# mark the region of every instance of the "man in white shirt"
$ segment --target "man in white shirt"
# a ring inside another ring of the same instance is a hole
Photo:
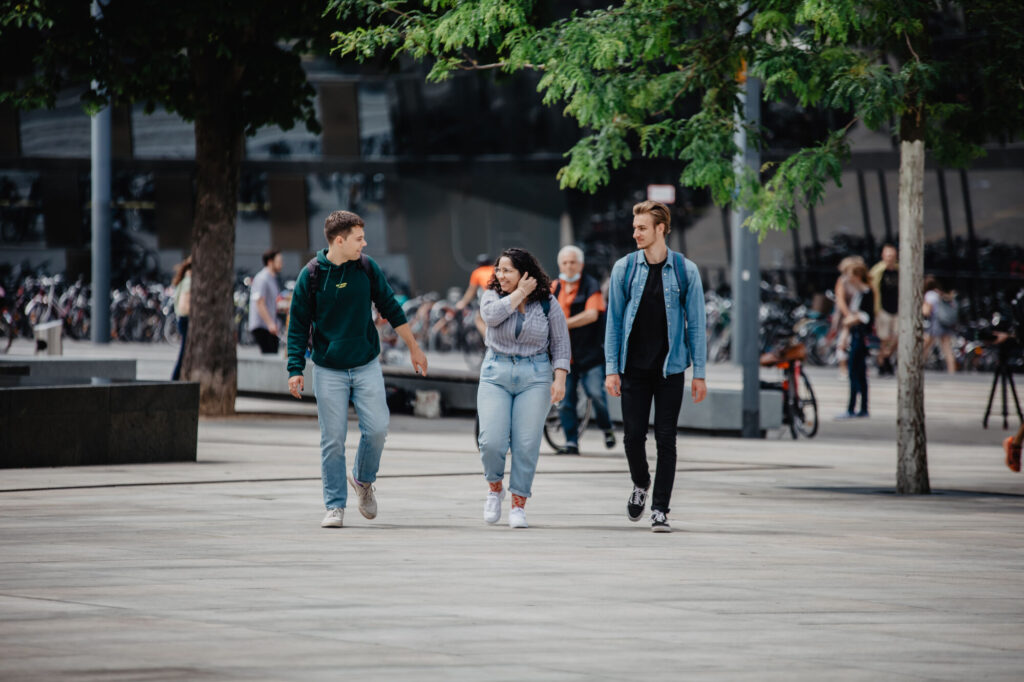
[[[254,278],[251,285],[248,327],[258,344],[263,354],[277,354],[279,345],[279,330],[276,309],[276,301],[280,288],[278,276],[284,266],[280,252],[275,249],[268,249],[262,256],[264,266]]]

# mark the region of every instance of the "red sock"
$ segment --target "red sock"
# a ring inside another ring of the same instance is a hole
[[[527,498],[519,495],[514,494],[511,496],[512,500],[512,507],[524,508],[526,503]]]
[[[503,488],[503,484],[501,480],[493,482],[489,482],[489,488],[491,492],[500,493]]]

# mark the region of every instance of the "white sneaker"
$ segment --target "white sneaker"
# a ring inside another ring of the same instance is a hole
[[[512,528],[527,528],[529,527],[526,519],[525,508],[521,507],[511,507],[509,515],[509,526]]]
[[[328,510],[321,524],[321,527],[326,528],[339,528],[343,527],[344,508],[333,508]]]
[[[374,519],[377,514],[377,503],[374,494],[375,487],[370,483],[364,483],[358,482],[350,473],[348,480],[357,493],[359,498],[358,508],[362,516],[368,519]]]
[[[484,512],[484,519],[487,524],[496,524],[501,518],[502,502],[505,496],[504,488],[499,492],[489,492],[485,501]]]

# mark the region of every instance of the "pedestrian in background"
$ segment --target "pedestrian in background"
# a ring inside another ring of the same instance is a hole
[[[840,379],[848,379],[848,361],[850,346],[850,329],[843,322],[850,314],[849,302],[856,296],[857,290],[850,280],[850,269],[856,265],[865,265],[864,259],[859,256],[848,256],[840,261],[838,266],[839,276],[834,287],[836,310],[833,320],[834,327],[837,331],[836,355],[839,366]]]
[[[932,346],[938,341],[946,366],[948,374],[956,374],[957,366],[952,347],[953,338],[958,318],[953,292],[946,291],[938,280],[932,276],[926,276],[924,283],[924,300],[922,309],[925,320],[924,357],[927,362]]]
[[[838,415],[840,419],[855,418],[864,418],[869,417],[867,363],[868,351],[867,342],[872,330],[875,305],[873,291],[868,282],[868,272],[863,260],[859,258],[847,269],[845,285],[852,294],[846,301],[846,313],[842,320],[843,327],[847,330],[849,339],[849,350],[848,367],[850,390],[847,412]],[[856,411],[857,397],[860,397],[860,410]]]
[[[173,301],[174,311],[181,340],[178,356],[172,373],[171,380],[176,381],[180,379],[181,368],[187,337],[189,322],[192,257],[190,255],[176,266],[171,284],[174,288]]]
[[[892,376],[894,372],[892,357],[898,345],[898,252],[893,244],[884,244],[881,253],[881,260],[871,269],[869,276],[875,300],[875,330],[880,342],[877,364],[879,376]]]
[[[280,292],[279,274],[283,267],[283,258],[277,249],[268,249],[262,256],[263,267],[253,279],[250,291],[249,327],[263,354],[276,354],[279,347],[279,331],[276,304],[277,297]]]
[[[577,411],[578,388],[582,387],[591,402],[596,422],[603,433],[606,448],[614,447],[616,442],[607,406],[607,400],[604,384],[604,359],[605,303],[597,280],[583,272],[584,252],[577,246],[570,245],[562,248],[558,254],[559,279],[552,284],[552,292],[557,299],[567,320],[572,354],[570,373],[567,378],[565,396],[559,407],[560,422],[566,437],[566,444],[559,450],[560,454],[579,454],[579,427]]]
[[[502,252],[495,264],[495,273],[481,300],[481,315],[487,326],[485,341],[487,350],[481,367],[477,402],[480,428],[478,441],[485,478],[489,486],[484,508],[484,521],[492,525],[500,520],[505,491],[503,484],[507,452],[511,451],[510,491],[512,496],[508,525],[513,528],[528,528],[524,506],[531,495],[545,419],[551,407],[564,398],[566,378],[570,367],[570,340],[564,314],[556,299],[550,294],[550,280],[533,255],[523,249],[509,248]]]
[[[651,529],[655,532],[671,532],[667,517],[675,478],[678,419],[682,403],[686,368],[693,364],[692,401],[699,404],[706,396],[705,368],[707,351],[705,302],[701,278],[695,264],[667,247],[666,238],[671,229],[669,208],[660,202],[646,201],[633,206],[633,239],[639,249],[618,260],[612,268],[605,342],[606,385],[609,395],[622,398],[623,442],[634,490],[627,500],[627,518],[635,523],[642,517],[652,482],[645,446],[653,401],[657,461],[651,505]]]

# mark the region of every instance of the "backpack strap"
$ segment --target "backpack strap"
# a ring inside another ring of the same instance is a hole
[[[545,298],[540,301],[540,304],[545,315],[548,316],[550,312],[550,294],[549,297]]]
[[[686,289],[685,264],[685,259],[682,253],[677,252],[673,252],[674,260],[674,269],[680,292],[680,301],[681,307],[685,308]]]
[[[308,278],[308,301],[311,311],[315,310],[316,298],[316,287],[319,276],[319,270],[316,256],[308,261],[304,268],[307,272]],[[314,318],[311,314],[311,320]]]
[[[641,252],[639,250],[634,252],[628,257],[626,268],[626,273],[624,281],[625,285],[625,300],[629,302],[632,289],[633,280]]]

